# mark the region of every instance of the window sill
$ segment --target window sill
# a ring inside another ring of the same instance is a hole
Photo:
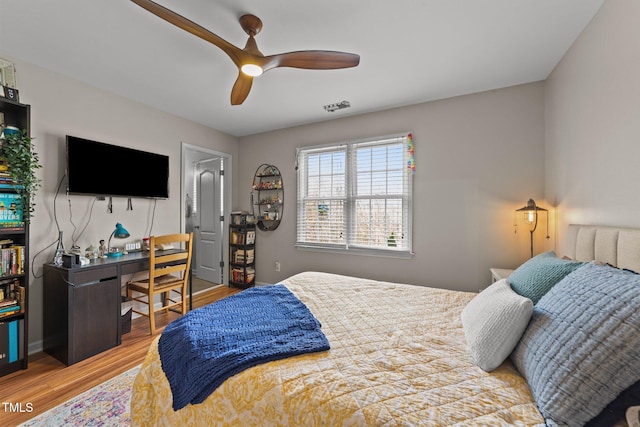
[[[388,258],[409,259],[413,258],[414,252],[394,250],[358,248],[332,247],[314,246],[315,245],[295,244],[296,249],[303,251],[321,252],[325,253],[340,254],[367,256],[384,257]]]

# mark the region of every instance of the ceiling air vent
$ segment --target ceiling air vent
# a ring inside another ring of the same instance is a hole
[[[327,112],[334,112],[334,111],[350,107],[350,103],[345,100],[338,103],[330,104],[323,107]]]

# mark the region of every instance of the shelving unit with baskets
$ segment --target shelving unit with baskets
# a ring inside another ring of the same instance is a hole
[[[23,219],[29,208],[23,205],[21,198],[16,191],[17,184],[11,179],[7,171],[12,165],[0,162],[0,377],[22,369],[27,369],[28,353],[28,329],[29,253],[29,223]],[[3,125],[9,125],[30,132],[30,106],[0,96],[0,120]]]
[[[231,214],[230,228],[229,233],[229,286],[233,286],[245,288],[255,286],[255,249],[256,227],[253,219],[253,215],[246,212],[236,212]]]
[[[257,226],[260,230],[267,231],[275,230],[279,225],[282,219],[284,202],[284,190],[282,177],[280,171],[276,166],[268,164],[262,164],[257,169],[254,176],[251,195],[253,211]]]

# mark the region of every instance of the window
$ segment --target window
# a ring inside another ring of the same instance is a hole
[[[297,247],[339,250],[372,254],[376,253],[399,256],[410,255],[412,250],[411,235],[411,193],[412,175],[407,168],[409,157],[407,146],[408,134],[323,146],[298,149],[297,156],[298,183],[297,190]]]

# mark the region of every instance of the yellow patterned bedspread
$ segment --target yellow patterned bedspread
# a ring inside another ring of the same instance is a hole
[[[509,361],[489,374],[472,364],[468,355],[460,319],[460,311],[476,294],[361,279],[324,273],[306,272],[290,278],[282,282],[306,304],[322,324],[322,329],[330,342],[331,350],[262,364],[229,378],[201,404],[187,406],[176,412],[172,410],[171,390],[161,368],[156,339],[153,343],[134,383],[131,410],[132,426],[436,426],[459,425],[487,426],[536,425],[543,423],[526,383]]]

